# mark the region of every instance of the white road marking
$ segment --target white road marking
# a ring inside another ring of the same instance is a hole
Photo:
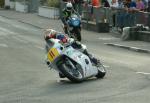
[[[135,72],[138,74],[150,75],[150,73],[146,72]]]
[[[13,38],[23,43],[28,43],[28,41],[22,39],[17,37],[18,36],[13,36]]]
[[[25,38],[25,36],[20,36],[18,33],[11,31],[8,29],[0,27],[0,36],[3,36],[14,35],[11,37],[17,40],[24,43],[28,43],[28,39]],[[26,39],[26,40],[25,41],[25,39]]]
[[[0,16],[0,21],[4,22],[8,22],[7,21],[4,17]]]
[[[0,36],[4,36],[8,35],[8,34],[2,31],[0,31]]]
[[[106,68],[109,68],[111,66],[106,65],[102,65]]]
[[[16,32],[13,32],[8,29],[7,29],[0,27],[0,31],[3,33],[8,34],[16,34]]]
[[[4,44],[0,44],[1,47],[8,47],[8,45]]]
[[[100,37],[97,39],[104,40],[114,40],[118,38],[110,37]]]
[[[25,30],[29,30],[29,28],[23,27],[19,25],[13,25],[14,27]]]

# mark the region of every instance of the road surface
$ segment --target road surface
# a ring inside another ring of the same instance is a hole
[[[143,53],[139,53],[119,48],[111,47],[103,44],[108,43],[119,39],[107,34],[100,34],[88,31],[82,31],[82,35],[83,39],[82,43],[86,44],[90,52],[100,59],[105,66],[107,70],[106,76],[102,79],[91,79],[82,83],[77,84],[73,83],[66,79],[60,79],[55,71],[48,69],[44,62],[45,53],[44,48],[44,41],[42,33],[42,30],[29,25],[18,22],[14,20],[10,20],[2,17],[0,17],[0,103],[147,103],[150,99],[150,66],[149,68],[150,60],[150,55]]]

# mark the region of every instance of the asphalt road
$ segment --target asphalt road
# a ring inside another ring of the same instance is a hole
[[[49,70],[44,63],[45,50],[44,52],[44,42],[42,34],[42,30],[26,24],[20,23],[14,20],[10,20],[2,17],[0,17],[0,103],[147,103],[150,99],[150,66],[149,68],[150,60],[150,54],[138,53],[119,48],[109,47],[103,43],[108,43],[114,40],[118,40],[118,38],[115,38],[110,35],[106,34],[100,34],[88,31],[82,31],[83,37],[83,43],[86,44],[90,52],[100,59],[105,66],[107,70],[107,75],[102,79],[91,79],[82,83],[77,84],[71,83],[68,79],[63,80],[59,78],[55,71]]]

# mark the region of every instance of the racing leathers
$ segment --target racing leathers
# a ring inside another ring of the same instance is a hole
[[[68,25],[67,22],[73,13],[74,14],[75,14],[79,16],[79,14],[73,9],[69,11],[66,9],[65,8],[62,12],[62,16],[61,20],[63,23],[64,27],[63,28],[65,33],[68,34],[68,30],[66,29],[68,29]]]

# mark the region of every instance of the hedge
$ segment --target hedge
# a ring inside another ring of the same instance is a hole
[[[4,0],[0,0],[0,7],[4,7]]]

